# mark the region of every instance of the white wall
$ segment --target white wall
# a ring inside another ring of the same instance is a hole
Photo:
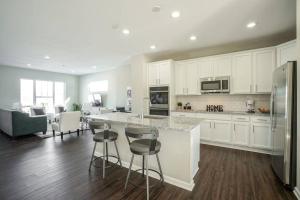
[[[103,98],[104,106],[114,108],[117,106],[125,106],[126,104],[126,90],[128,86],[132,86],[130,84],[131,71],[130,64],[126,66],[121,67],[111,70],[97,73],[93,74],[84,75],[79,77],[79,86],[80,102],[83,103],[87,103],[88,101],[89,90],[88,86],[91,82],[104,80],[108,80],[108,90],[104,95],[103,93]]]
[[[73,103],[78,103],[78,77],[76,76],[58,73],[35,70],[21,68],[5,66],[0,66],[0,108],[11,108],[14,103],[20,102],[20,80],[21,78],[37,80],[61,81],[66,83],[66,98],[70,98],[70,102],[68,106],[69,109]]]
[[[298,63],[297,64],[297,95],[297,125],[298,123],[297,132],[297,141],[298,139],[297,145],[298,149],[297,150],[298,155],[296,156],[298,157],[297,160],[297,183],[298,193],[300,190],[300,67],[299,69],[300,61],[300,0],[297,0],[297,59]]]
[[[148,62],[147,58],[143,55],[138,55],[140,56],[135,56],[130,59],[131,75],[132,95],[132,111],[135,113],[141,113],[143,109],[143,103],[145,109],[145,104],[147,104],[149,100],[144,100],[144,98],[148,96],[147,81],[147,62]],[[144,109],[144,113],[146,110]]]

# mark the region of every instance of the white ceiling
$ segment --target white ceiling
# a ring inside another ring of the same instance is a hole
[[[67,73],[80,74],[90,73],[120,66],[133,55],[148,53],[152,51],[148,46],[155,44],[157,48],[156,52],[172,50],[185,50],[210,46],[244,40],[253,39],[296,29],[296,0],[167,0],[25,0],[0,0],[0,64],[12,66],[27,67],[28,62],[32,65],[30,68]],[[170,17],[172,10],[178,10],[182,13],[180,18],[174,19]],[[249,21],[256,21],[257,25],[254,29],[250,30],[245,27]],[[157,5],[161,6],[161,11],[157,13],[152,12],[152,7]],[[198,40],[194,42],[188,41],[191,34],[197,35]],[[128,28],[131,34],[127,36],[122,34],[122,28]],[[43,57],[48,54],[52,59],[46,61]],[[98,69],[92,69],[95,64]]]

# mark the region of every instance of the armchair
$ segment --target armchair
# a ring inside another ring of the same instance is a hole
[[[63,138],[63,134],[69,132],[67,133],[71,133],[73,131],[77,131],[77,135],[79,136],[80,124],[81,111],[76,111],[74,112],[64,112],[60,113],[59,120],[58,122],[52,123],[53,137],[55,137],[55,132],[60,132],[61,138],[62,140]]]

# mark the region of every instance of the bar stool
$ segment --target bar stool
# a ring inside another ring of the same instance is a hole
[[[119,163],[121,168],[122,167],[122,163],[120,157],[118,149],[116,142],[118,135],[115,131],[111,130],[111,125],[105,122],[101,121],[89,121],[89,126],[91,130],[94,135],[93,137],[93,141],[95,142],[93,150],[93,152],[89,167],[89,172],[91,169],[91,167],[94,161],[99,158],[102,158],[102,162],[103,166],[102,165],[103,175],[103,180],[105,177],[105,169],[112,166],[108,166],[108,157],[112,157],[117,159],[117,162],[113,164],[115,164]],[[103,144],[103,156],[97,157],[94,156],[95,150],[98,143],[102,142]],[[116,150],[117,156],[111,155],[109,155],[108,150],[108,143],[110,142],[114,142],[114,145]],[[99,129],[101,130],[98,132],[94,131]],[[105,163],[107,163],[107,167],[106,165]]]
[[[148,127],[126,127],[125,130],[126,137],[128,141],[132,155],[128,173],[127,176],[125,186],[125,190],[126,190],[130,176],[132,164],[133,163],[134,155],[139,155],[143,156],[143,165],[142,169],[135,170],[138,171],[142,170],[143,176],[144,174],[144,164],[146,167],[146,182],[147,196],[147,200],[149,200],[149,171],[152,171],[156,173],[160,176],[160,180],[161,184],[165,181],[164,180],[160,162],[158,154],[160,150],[161,146],[161,143],[156,139],[159,137],[159,133],[157,129],[156,128]],[[152,169],[149,169],[148,162],[149,164],[149,156],[152,155],[156,155],[156,157],[159,169],[160,172],[157,171]],[[130,140],[131,137],[133,141]]]

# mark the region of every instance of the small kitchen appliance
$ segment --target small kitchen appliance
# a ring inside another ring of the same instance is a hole
[[[230,91],[230,77],[228,76],[225,76],[221,77],[215,77],[201,78],[200,81],[201,94],[214,93],[229,93]]]
[[[248,99],[245,104],[246,104],[247,112],[248,113],[255,113],[255,101],[251,99]]]

